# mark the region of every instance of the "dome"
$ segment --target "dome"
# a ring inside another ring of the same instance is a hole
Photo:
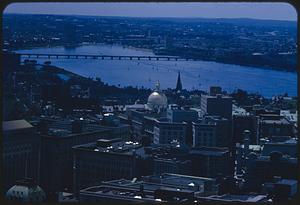
[[[45,193],[41,188],[41,187],[33,183],[31,180],[25,179],[26,180],[21,180],[17,181],[16,185],[15,185],[8,190],[6,194],[6,199],[15,201],[32,202],[41,202],[45,200],[46,196],[45,197]]]
[[[167,96],[166,98],[165,94],[155,91],[153,93],[152,92],[148,98],[148,103],[147,103],[148,105],[159,106],[167,106]]]
[[[156,87],[156,89],[150,94],[148,98],[147,107],[148,107],[153,110],[154,109],[163,109],[167,107],[167,98],[164,93],[163,94],[160,90],[160,86],[159,82],[157,82]]]

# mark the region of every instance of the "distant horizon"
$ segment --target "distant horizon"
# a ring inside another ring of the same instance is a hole
[[[184,18],[189,19],[193,18],[214,19],[247,19],[264,20],[287,21],[297,21],[297,11],[290,3],[268,2],[209,2],[132,2],[91,2],[87,3],[79,2],[74,3],[68,2],[42,2],[31,3],[11,3],[4,9],[3,14],[7,14],[52,15],[79,16],[121,17],[134,18]]]
[[[132,16],[104,16],[96,15],[78,14],[51,14],[45,13],[41,14],[31,13],[5,13],[2,15],[41,15],[60,16],[67,16],[90,17],[96,17],[103,18],[101,17],[108,18],[131,18],[150,19],[208,19],[226,19],[231,20],[240,19],[249,20],[268,21],[274,21],[289,22],[293,22],[297,23],[297,20],[286,20],[268,19],[253,18],[247,17],[176,17],[172,16],[168,17],[150,17]]]

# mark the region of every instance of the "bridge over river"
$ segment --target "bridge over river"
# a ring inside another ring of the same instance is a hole
[[[135,56],[115,55],[100,55],[80,54],[45,54],[37,53],[39,54],[29,53],[21,53],[19,54],[22,58],[35,59],[43,58],[50,59],[88,59],[109,60],[145,60],[166,61],[195,61],[200,59],[191,58],[187,58],[174,56]]]

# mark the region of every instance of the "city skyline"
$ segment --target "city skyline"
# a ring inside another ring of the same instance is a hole
[[[68,15],[108,16],[129,17],[166,17],[189,18],[245,18],[269,20],[280,20],[297,21],[297,13],[295,9],[291,4],[285,3],[217,3],[180,3],[182,2],[174,3],[136,3],[130,2],[132,3],[14,3],[7,6],[2,13],[6,14],[10,13],[31,14],[45,14]]]

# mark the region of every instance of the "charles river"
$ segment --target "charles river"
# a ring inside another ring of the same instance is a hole
[[[226,91],[231,92],[238,88],[245,90],[252,93],[257,92],[268,98],[279,94],[288,93],[289,96],[297,96],[297,74],[293,73],[243,66],[204,61],[182,61],[130,60],[112,60],[78,59],[52,59],[51,61],[52,65],[57,66],[86,77],[100,77],[102,81],[111,85],[124,86],[128,86],[154,88],[155,81],[159,80],[162,89],[175,88],[178,70],[180,71],[183,88],[190,90],[197,89],[206,90],[213,85],[221,86]],[[72,54],[111,55],[153,56],[153,52],[146,50],[141,50],[114,45],[109,45],[98,44],[94,45],[84,45],[74,48],[55,47],[51,48],[38,48],[27,50],[19,50],[15,52],[21,53]],[[38,63],[43,63],[49,59],[38,59]]]

